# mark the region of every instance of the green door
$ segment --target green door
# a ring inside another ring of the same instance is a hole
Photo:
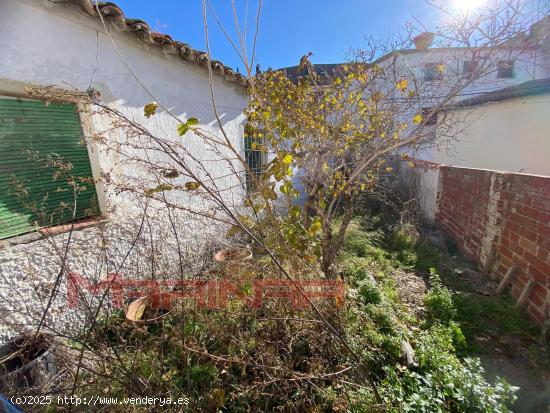
[[[35,230],[39,227],[49,226],[92,215],[97,209],[96,195],[87,148],[83,142],[81,124],[74,104],[46,103],[39,101],[0,98],[0,239],[6,238]]]

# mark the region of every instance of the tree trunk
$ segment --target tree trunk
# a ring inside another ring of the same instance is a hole
[[[343,246],[345,235],[353,214],[353,198],[346,194],[343,197],[343,209],[344,211],[341,224],[335,239],[333,236],[330,224],[331,220],[327,215],[322,217],[323,228],[322,251],[322,259],[321,268],[326,278],[333,279],[337,276],[334,264],[338,254]]]

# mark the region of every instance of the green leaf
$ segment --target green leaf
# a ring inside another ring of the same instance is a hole
[[[144,114],[146,118],[148,118],[156,113],[157,107],[158,109],[158,104],[154,102],[152,102],[150,103],[145,105],[144,108]]]
[[[239,232],[241,231],[241,227],[237,225],[233,225],[227,232],[226,235],[227,237],[231,237],[235,235]]]
[[[195,182],[192,181],[185,183],[185,188],[190,191],[192,191],[197,189],[200,187],[200,183],[199,182]]]
[[[187,124],[183,124],[183,123],[178,125],[178,132],[179,136],[183,136],[189,129],[189,126]]]
[[[193,126],[198,125],[200,119],[192,117],[187,120],[186,123],[189,126]]]
[[[148,189],[145,191],[145,195],[147,196],[151,196],[156,193],[164,191],[168,191],[173,189],[173,186],[169,184],[165,184],[163,183],[154,188]]]

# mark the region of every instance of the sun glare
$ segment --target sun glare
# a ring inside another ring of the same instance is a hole
[[[485,0],[454,0],[454,3],[457,8],[461,10],[466,11],[474,10],[480,6],[484,3],[485,3]]]

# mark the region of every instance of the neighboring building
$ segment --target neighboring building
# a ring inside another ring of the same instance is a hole
[[[550,143],[544,136],[550,117],[543,115],[548,106],[542,96],[532,96],[508,101],[496,107],[477,106],[472,116],[464,116],[469,112],[460,101],[472,102],[477,98],[494,96],[490,92],[518,88],[529,94],[533,85],[543,86],[550,74],[550,52],[549,43],[550,17],[546,17],[531,26],[529,33],[517,37],[504,44],[490,49],[474,48],[436,48],[399,50],[386,54],[368,65],[377,66],[381,69],[376,88],[384,92],[384,100],[390,109],[399,114],[404,113],[410,124],[416,114],[424,114],[426,123],[433,128],[432,137],[419,148],[404,148],[414,159],[452,165],[502,169],[513,171],[525,170],[534,173],[548,173],[550,163],[545,161]],[[413,174],[421,181],[415,183],[421,190],[417,197],[427,221],[433,222],[437,208],[436,201],[439,176],[437,170],[427,169],[417,174],[402,168],[408,182]],[[468,84],[452,100],[449,106],[462,108],[446,113],[453,115],[447,124],[453,127],[438,129],[437,124],[444,118],[437,113],[429,118],[430,108],[437,107],[449,93],[449,88],[462,82]],[[322,80],[344,75],[343,64],[317,64],[312,67]],[[403,93],[396,88],[396,82],[407,79],[409,87],[415,91],[419,99],[403,99]],[[305,75],[309,69],[296,66],[281,69],[294,81]],[[436,134],[437,130],[446,132],[445,142],[439,142],[444,139]],[[483,111],[487,112],[484,119],[478,119]],[[528,127],[532,129],[519,133],[519,129]],[[518,121],[511,127],[506,127],[507,123]],[[533,154],[533,146],[541,150]]]
[[[85,217],[95,206],[105,218],[114,214],[127,215],[134,204],[127,196],[112,192],[101,181],[101,175],[108,171],[113,176],[124,176],[136,172],[127,170],[102,145],[88,141],[87,147],[80,144],[83,137],[91,137],[104,129],[108,120],[87,115],[87,108],[77,108],[70,100],[63,102],[63,93],[90,92],[100,96],[101,103],[117,110],[160,136],[177,138],[177,121],[162,110],[152,119],[144,117],[143,107],[153,100],[140,82],[164,105],[180,118],[196,117],[211,133],[221,135],[211,104],[207,55],[171,38],[167,35],[153,32],[144,21],[126,18],[120,8],[111,3],[102,3],[98,7],[124,59],[120,57],[106,33],[96,8],[89,0],[48,1],[44,0],[0,0],[0,118],[0,173],[0,239],[35,230],[35,216],[18,203],[17,195],[8,187],[19,179],[28,186],[33,199],[49,196],[46,212],[52,212],[63,202],[71,203],[72,191],[62,194],[36,161],[29,159],[29,150],[38,152],[43,156],[53,153],[61,155],[64,161],[72,163],[76,173],[94,180],[78,202],[76,218]],[[248,101],[245,78],[217,61],[212,61],[214,89],[223,126],[234,145],[244,151],[243,131],[244,117],[243,111]],[[30,87],[37,89],[55,86],[62,102],[49,105],[29,98],[25,90]],[[212,163],[212,175],[217,176],[229,175],[229,167]],[[55,217],[54,223],[60,223],[73,217],[69,215]],[[115,131],[103,135],[114,142],[118,137]],[[129,69],[139,78],[139,83]],[[204,148],[197,147],[199,154]]]
[[[417,105],[411,105],[412,99],[406,99],[406,110],[411,112],[411,119],[415,114],[425,112],[433,107],[437,107],[443,98],[447,97],[450,89],[462,84],[466,85],[453,97],[453,103],[497,90],[531,81],[550,77],[550,16],[546,16],[531,26],[528,33],[522,33],[502,44],[491,48],[463,47],[412,49],[396,50],[382,56],[368,65],[380,67],[382,75],[377,75],[377,86],[384,94],[384,101],[390,105],[403,99],[402,92],[395,87],[397,82],[404,79],[408,80],[409,90],[413,90],[418,98]],[[333,78],[343,74],[342,65],[361,64],[356,62],[335,64],[315,64],[313,68],[320,78]],[[307,74],[308,68],[294,66],[280,69],[292,79],[296,79]],[[426,160],[429,154],[418,153],[414,155]],[[396,106],[401,111],[402,107]],[[436,123],[436,119],[431,120]]]
[[[454,141],[450,147],[442,150],[433,149],[428,160],[435,163],[455,166],[532,174],[550,176],[550,78],[546,78],[522,83],[518,85],[479,95],[462,101],[448,109],[454,119],[458,119]]]

